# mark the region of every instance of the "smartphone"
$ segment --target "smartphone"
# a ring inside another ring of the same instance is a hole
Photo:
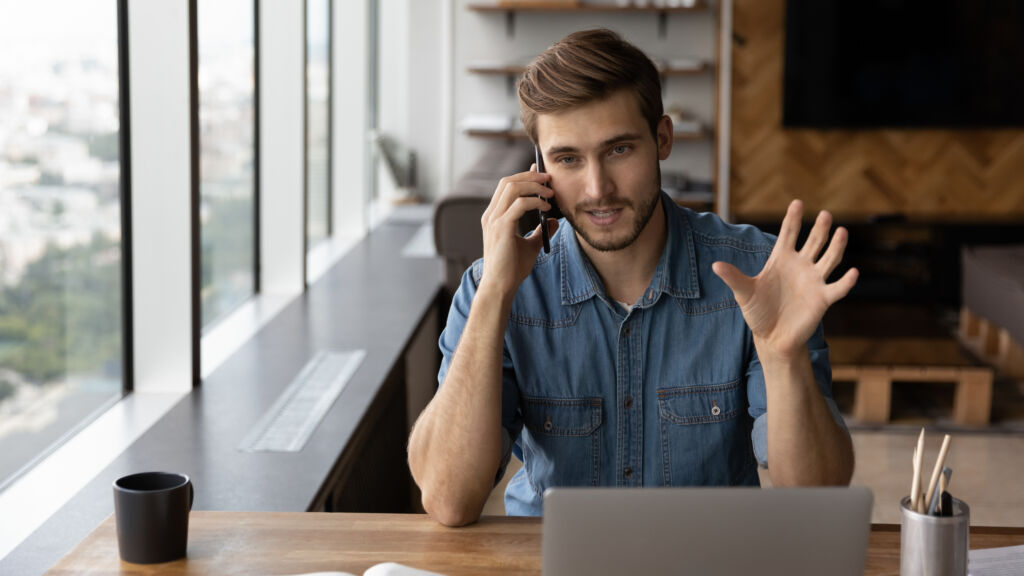
[[[542,210],[538,210],[541,224],[541,231],[543,242],[543,249],[545,253],[550,253],[550,240],[548,231],[548,227],[546,222],[547,218],[547,214]],[[543,158],[537,147],[535,145],[535,162],[538,173],[545,173],[545,168]],[[549,187],[546,183],[545,187]]]

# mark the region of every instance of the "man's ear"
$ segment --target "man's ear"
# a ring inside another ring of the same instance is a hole
[[[671,118],[667,115],[663,115],[659,121],[657,129],[658,155],[660,160],[664,160],[668,158],[671,152],[674,141],[673,134],[673,124]]]

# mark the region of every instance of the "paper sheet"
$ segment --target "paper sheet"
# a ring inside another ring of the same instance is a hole
[[[1010,547],[970,550],[968,554],[968,576],[1018,576],[1024,573],[1024,546],[1014,546]]]

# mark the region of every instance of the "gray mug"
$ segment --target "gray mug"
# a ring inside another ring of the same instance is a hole
[[[146,472],[121,477],[113,485],[118,542],[120,557],[126,562],[148,564],[172,561],[185,557],[187,548],[188,518],[194,498],[194,490],[189,477],[183,474],[162,472]]]
[[[909,508],[910,496],[902,498],[900,505],[901,516],[900,576],[967,576],[970,512],[967,503],[952,497],[952,516],[944,517],[921,514]]]

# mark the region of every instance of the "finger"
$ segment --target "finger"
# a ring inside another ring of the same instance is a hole
[[[812,262],[816,260],[827,240],[829,231],[832,223],[832,218],[830,213],[826,211],[820,211],[814,225],[810,232],[806,241],[800,251],[800,255]]]
[[[530,232],[524,236],[524,240],[529,244],[542,244],[541,232],[541,225],[539,224]]]
[[[537,210],[546,211],[550,210],[551,206],[545,199],[534,196],[523,196],[515,199],[511,206],[500,216],[500,219],[511,222],[513,226],[517,224],[520,218],[528,212]]]
[[[538,173],[531,170],[502,178],[499,182],[484,213],[485,220],[497,214],[504,212],[515,198],[514,194],[510,199],[509,194],[515,193],[509,190],[521,183],[534,183],[539,184],[541,188],[551,190],[544,186],[550,179],[550,175],[545,173]],[[527,192],[544,196],[551,196],[554,192],[548,193],[540,191]]]
[[[833,234],[831,242],[823,255],[816,265],[823,278],[827,278],[838,265],[843,257],[848,241],[848,231],[843,227],[839,227]]]
[[[803,207],[801,200],[795,199],[790,203],[783,221],[780,228],[777,244],[787,249],[794,250],[797,239],[800,230]]]
[[[712,264],[712,270],[732,291],[738,303],[746,302],[752,292],[752,287],[753,279],[745,274],[733,265],[726,262],[719,261]]]
[[[554,192],[549,188],[535,181],[513,181],[506,184],[501,197],[498,201],[495,207],[495,218],[508,211],[513,204],[520,198],[527,197],[536,197],[549,198],[553,196]]]
[[[833,304],[846,296],[855,285],[859,276],[859,271],[855,268],[850,268],[839,280],[825,286],[825,297],[830,307]]]

